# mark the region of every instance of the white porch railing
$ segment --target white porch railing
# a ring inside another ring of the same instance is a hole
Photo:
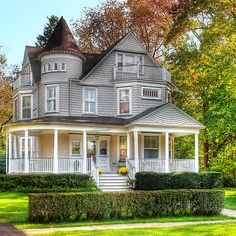
[[[95,162],[93,158],[88,158],[88,159],[87,163],[88,162],[87,166],[90,173],[92,177],[96,183],[97,186],[99,186],[99,171],[98,167],[97,167]]]
[[[172,159],[174,160],[170,160],[170,172],[194,172],[194,159]]]
[[[126,166],[128,169],[128,176],[131,180],[135,179],[135,173],[134,160],[126,159]]]
[[[16,158],[18,159],[11,159],[11,165],[10,163],[11,168],[11,172],[13,173],[17,173],[24,172],[24,159],[20,158]]]
[[[165,161],[164,159],[150,158],[141,158],[143,159],[139,159],[139,163],[140,171],[148,171],[161,172],[165,172]]]
[[[49,157],[45,157],[43,158],[41,157],[37,158],[33,157],[35,158],[29,158],[29,172],[32,173],[49,173],[53,172],[53,158]]]
[[[59,158],[58,161],[58,172],[61,173],[69,173],[82,172],[83,170],[83,158]]]

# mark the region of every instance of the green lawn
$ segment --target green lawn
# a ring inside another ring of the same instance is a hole
[[[151,236],[164,236],[168,235],[181,236],[199,236],[197,235],[206,236],[234,236],[236,231],[236,223],[225,223],[223,224],[199,225],[183,226],[163,228],[153,228],[131,229],[127,229],[105,230],[84,231],[64,232],[57,232],[49,234],[44,234],[44,236],[100,236],[98,235],[107,236],[136,236],[140,235]],[[36,235],[40,236],[40,234]]]
[[[225,208],[229,209],[236,210],[236,188],[231,188],[229,189],[225,189]]]
[[[47,224],[31,224],[27,222],[28,206],[28,199],[27,194],[23,193],[7,192],[2,192],[0,195],[0,222],[6,222],[14,224],[18,228],[37,228],[60,227],[86,226],[94,225],[111,224],[133,223],[158,222],[175,222],[192,221],[223,220],[230,218],[222,215],[210,217],[206,216],[191,216],[167,217],[151,218],[141,219],[119,220],[109,220],[93,221],[71,222],[67,223]],[[234,202],[234,204],[230,204],[235,206],[235,201],[230,197],[236,193],[236,189],[231,190],[227,189],[226,194],[227,200],[226,206],[228,206],[229,202]]]

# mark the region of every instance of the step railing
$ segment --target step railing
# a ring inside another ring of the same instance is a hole
[[[126,166],[128,169],[128,175],[129,179],[134,180],[135,178],[135,171],[134,160],[126,159]]]
[[[99,186],[99,170],[93,158],[89,158],[88,161],[89,162],[91,163],[87,165],[89,166],[87,167],[90,167],[90,173],[92,177],[96,183],[97,186]]]

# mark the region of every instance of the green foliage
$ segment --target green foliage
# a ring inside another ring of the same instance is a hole
[[[102,192],[74,193],[60,193],[54,194],[50,193],[46,194],[29,194],[29,218],[31,222],[51,222],[66,221],[86,219],[93,220],[109,218],[110,219],[135,218],[142,217],[164,216],[185,215],[214,215],[220,213],[224,205],[224,195],[223,191],[217,190],[164,190],[160,191],[141,191],[119,192],[110,192],[106,193]]]
[[[222,177],[220,173],[216,172],[189,173],[167,173],[145,172],[138,172],[136,175],[135,189],[140,190],[152,190],[175,189],[209,189],[222,187]]]
[[[20,175],[0,175],[0,191],[5,191],[28,192],[44,192],[42,193],[51,192],[74,192],[89,191],[93,191],[97,189],[94,183],[90,178],[90,176],[83,174],[39,174],[35,175],[31,174],[22,174]]]
[[[43,34],[42,35],[38,35],[37,37],[37,41],[35,43],[36,46],[39,47],[44,47],[48,41],[59,20],[59,18],[57,16],[53,15],[49,16],[51,17],[47,17],[48,22],[46,24],[43,30]]]
[[[1,158],[0,156],[0,174],[6,174],[6,159],[5,158]]]
[[[223,176],[223,186],[226,187],[236,187],[236,179],[230,176]]]

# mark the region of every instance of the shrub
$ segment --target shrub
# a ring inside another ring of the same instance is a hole
[[[223,186],[226,187],[236,187],[236,179],[230,176],[224,176],[223,179]]]
[[[55,194],[51,193],[41,194],[29,194],[29,218],[31,222],[52,222],[78,220],[88,219],[91,220],[103,219],[107,218],[112,219],[133,218],[142,217],[172,216],[179,215],[214,215],[220,213],[224,205],[224,193],[220,190],[163,190],[159,191],[141,191],[119,192],[107,192],[67,193],[59,193]]]
[[[96,190],[95,183],[90,179],[89,175],[81,174],[23,174],[19,174],[17,175],[0,175],[0,191],[7,191],[30,192],[74,192],[91,191]]]
[[[136,175],[135,188],[138,190],[152,190],[175,189],[208,189],[222,187],[222,177],[220,173],[216,172],[209,172],[195,173],[189,172],[175,173],[166,173],[146,172],[137,172]]]
[[[0,174],[6,174],[6,159],[0,158]]]

